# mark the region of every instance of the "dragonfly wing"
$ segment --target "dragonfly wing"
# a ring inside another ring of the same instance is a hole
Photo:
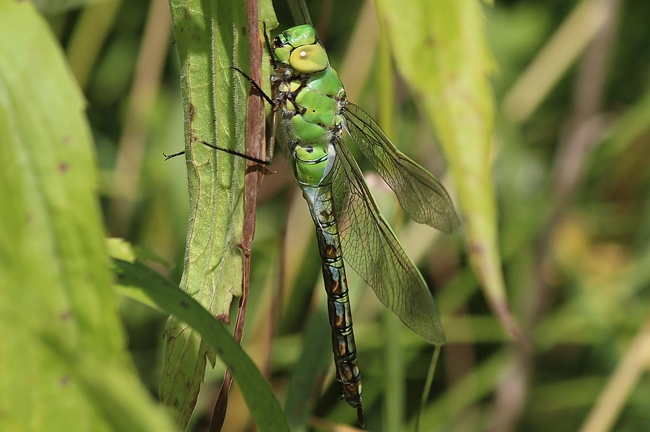
[[[431,174],[396,148],[377,123],[364,111],[354,104],[347,102],[343,111],[344,120],[343,125],[352,139],[374,166],[378,173],[395,192],[402,207],[411,218],[417,222],[429,225],[446,233],[451,233],[459,227],[460,223],[452,202],[448,194],[440,182]]]
[[[356,162],[342,140],[338,140],[335,145],[337,151],[334,164],[321,184],[331,183],[332,192],[344,259],[374,291],[381,302],[398,316],[408,327],[428,341],[435,344],[443,344],[445,338],[438,311],[431,294],[422,276],[410,258],[403,249],[389,225],[380,213],[375,201]]]

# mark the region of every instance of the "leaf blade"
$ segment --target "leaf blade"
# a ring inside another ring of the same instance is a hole
[[[511,313],[506,293],[498,242],[496,199],[492,182],[492,172],[494,148],[494,103],[489,77],[495,70],[494,61],[485,40],[482,12],[478,0],[463,0],[454,2],[414,0],[410,6],[405,6],[403,1],[379,0],[379,17],[386,22],[392,44],[397,67],[408,82],[416,91],[434,125],[442,147],[449,163],[449,168],[463,210],[465,238],[474,271],[481,282],[484,294],[494,313],[498,316],[507,332],[521,340],[526,339]]]
[[[192,326],[219,356],[234,376],[261,431],[288,431],[289,429],[278,401],[262,374],[221,322],[216,319],[204,308],[187,294],[169,281],[140,263],[132,263],[115,259],[114,263],[118,277],[118,284],[140,290],[162,309],[177,316],[179,320]]]

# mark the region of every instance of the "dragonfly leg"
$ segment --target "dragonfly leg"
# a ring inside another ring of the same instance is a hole
[[[235,66],[231,66],[231,68],[237,71],[245,77],[249,82],[260,94],[272,107],[275,107],[275,103],[262,89],[256,82],[240,69],[239,68]]]
[[[172,158],[185,154],[185,151],[182,151],[177,153],[169,155],[168,155],[163,152],[163,157],[164,155],[165,161],[166,161]]]
[[[271,125],[269,139],[267,142],[267,147],[266,152],[268,161],[273,159],[274,151],[276,136],[278,122],[279,106],[273,107],[273,112],[271,118]]]
[[[241,157],[245,159],[259,164],[266,165],[270,164],[271,162],[270,158],[267,156],[266,160],[259,159],[236,151],[215,146],[204,141],[201,141],[201,143],[211,148],[230,154]],[[170,157],[177,156],[175,155],[171,155]]]
[[[276,71],[279,67],[277,58],[275,56],[275,52],[272,48],[268,35],[266,28],[266,24],[264,21],[263,25],[264,31],[265,44],[268,52],[269,52],[273,66],[273,67]]]
[[[234,66],[230,67],[237,71],[245,77],[268,103],[273,107],[274,113],[273,113],[271,138],[267,143],[267,155],[264,160],[250,156],[246,154],[233,150],[222,148],[203,141],[200,142],[211,148],[246,159],[259,164],[268,165],[271,163],[273,156],[275,140],[275,134],[277,127],[277,116],[278,110],[276,105],[266,93],[261,88],[256,82],[240,69]],[[184,153],[184,151],[173,155],[166,156],[166,160]]]
[[[269,165],[271,161],[272,155],[271,151],[271,157],[267,156],[266,160],[259,159],[236,151],[215,146],[204,141],[201,141],[201,143],[207,146],[216,150],[222,151],[226,153],[241,157],[247,160],[263,165]],[[175,157],[185,154],[185,150],[177,153],[169,155],[162,153],[166,161]]]

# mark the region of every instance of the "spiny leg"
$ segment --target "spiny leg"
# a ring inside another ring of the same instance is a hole
[[[177,153],[169,155],[168,155],[163,152],[164,160],[166,161],[172,158],[185,154],[185,151],[182,151]]]
[[[218,147],[203,141],[200,142],[211,148],[230,154],[241,157],[247,160],[260,164],[267,165],[271,163],[271,161],[268,157],[264,160],[257,158],[232,150]]]
[[[279,106],[276,105],[273,109],[273,112],[271,118],[271,126],[269,138],[267,142],[266,156],[268,160],[273,160],[274,151],[276,136],[278,121]]]
[[[266,29],[266,24],[265,22],[263,23],[264,27],[264,37],[267,50],[268,51],[272,61],[274,69],[276,69],[277,71],[278,65],[278,60],[276,59],[274,50],[273,50],[269,39],[267,30]]]
[[[218,147],[208,143],[202,140],[201,143],[211,148],[230,154],[241,157],[245,159],[259,164],[266,165],[271,164],[269,159],[267,156],[267,160],[263,160],[232,150]],[[172,158],[185,154],[185,151],[182,151],[171,155],[167,155],[163,153],[166,161]]]
[[[246,74],[238,68],[234,66],[230,67],[237,71],[245,77],[249,82],[272,107],[273,109],[273,113],[271,123],[271,131],[269,140],[267,141],[266,158],[265,160],[259,159],[237,151],[219,147],[203,141],[200,142],[211,148],[230,154],[241,157],[247,160],[264,165],[269,165],[273,159],[275,142],[275,137],[277,130],[278,107],[265,92],[261,89],[259,85]],[[185,150],[171,155],[163,154],[166,161],[172,158],[185,154]]]
[[[240,69],[239,68],[235,66],[231,66],[231,68],[237,71],[245,77],[249,82],[260,94],[273,108],[276,104],[272,100],[262,89],[256,82]]]

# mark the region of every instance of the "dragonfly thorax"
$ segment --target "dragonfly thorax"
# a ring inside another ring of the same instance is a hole
[[[292,75],[286,71],[287,67],[280,63],[276,67],[272,82],[276,101],[280,116],[280,130],[285,139],[291,157],[294,161],[294,172],[301,182],[317,184],[320,179],[316,174],[324,172],[322,167],[314,166],[316,160],[325,166],[329,143],[342,136],[342,119],[341,115],[346,100],[344,88],[336,73],[329,65],[322,71],[308,74]],[[293,153],[298,149],[309,149],[314,153]],[[310,166],[300,166],[310,159]],[[300,171],[305,171],[302,176]]]

